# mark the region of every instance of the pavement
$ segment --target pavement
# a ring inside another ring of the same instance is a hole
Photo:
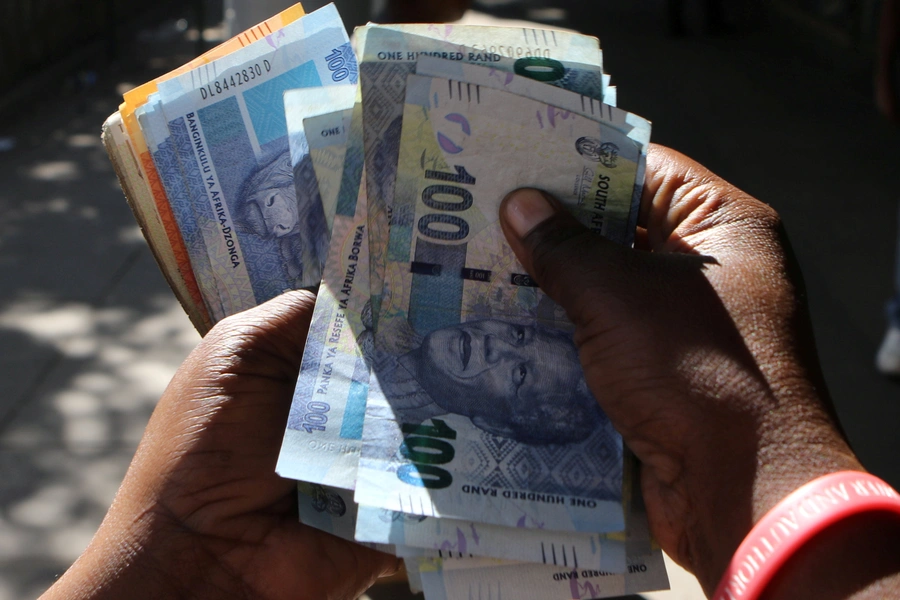
[[[175,369],[199,339],[160,274],[126,204],[99,139],[100,124],[116,109],[122,92],[188,60],[193,47],[190,15],[173,14],[171,20],[146,25],[115,61],[100,58],[84,63],[78,72],[60,73],[58,85],[11,114],[0,115],[0,600],[36,598],[74,561],[93,535],[122,478],[153,407]],[[868,53],[827,43],[796,22],[773,17],[748,31],[719,36],[670,37],[666,32],[662,0],[636,0],[629,2],[559,0],[552,11],[523,4],[504,16],[546,16],[601,37],[606,68],[619,88],[619,105],[654,121],[653,139],[687,153],[741,188],[774,206],[781,213],[804,273],[819,354],[834,403],[853,446],[868,469],[900,488],[900,386],[876,374],[872,358],[884,332],[883,302],[891,293],[900,181],[900,131],[878,116],[873,108]],[[656,600],[695,600],[702,597],[694,580],[675,570],[672,592],[645,595]],[[398,590],[374,589],[371,599],[402,598]]]

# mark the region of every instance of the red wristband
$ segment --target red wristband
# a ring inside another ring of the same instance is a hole
[[[798,549],[815,535],[838,521],[863,512],[888,511],[900,515],[900,495],[881,479],[867,473],[854,471],[844,471],[823,476],[808,483],[792,493],[769,511],[753,528],[738,548],[712,597],[713,600],[756,600],[780,568]]]

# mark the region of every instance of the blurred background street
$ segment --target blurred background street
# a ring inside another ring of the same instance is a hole
[[[0,600],[36,598],[73,562],[90,540],[113,497],[156,402],[172,374],[199,339],[161,275],[125,201],[99,137],[101,123],[117,108],[124,91],[178,66],[224,37],[222,2],[163,2],[133,14],[109,0],[102,15],[114,35],[86,34],[39,55],[34,49],[41,40],[0,34],[0,308]],[[900,130],[875,111],[872,80],[878,2],[840,0],[728,3],[723,25],[708,33],[703,2],[684,2],[684,18],[675,36],[665,0],[546,0],[485,0],[472,8],[498,17],[539,21],[599,36],[604,52],[604,65],[618,87],[618,106],[653,120],[653,140],[691,156],[737,186],[775,207],[783,218],[805,277],[819,353],[832,397],[853,446],[868,469],[900,488],[900,385],[877,374],[873,358],[886,328],[883,304],[892,292],[900,183]],[[677,575],[671,593],[646,595],[659,600],[692,600],[702,597],[690,577]],[[3,9],[7,30],[27,16],[11,3]],[[348,25],[365,21],[365,13],[347,7]],[[400,598],[399,591],[375,589],[372,599]]]

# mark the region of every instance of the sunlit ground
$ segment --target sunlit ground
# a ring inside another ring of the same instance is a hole
[[[0,600],[35,598],[74,561],[90,540],[111,501],[156,402],[180,362],[199,339],[165,283],[126,204],[98,135],[102,121],[115,110],[122,91],[152,76],[152,71],[135,65],[105,70],[93,86],[81,87],[62,79],[58,93],[23,109],[20,118],[0,124],[0,312]],[[170,68],[171,55],[154,61],[159,67]]]

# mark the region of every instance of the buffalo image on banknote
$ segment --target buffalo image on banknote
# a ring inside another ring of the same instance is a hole
[[[327,253],[328,235],[326,223],[317,189],[314,194],[304,192],[312,186],[306,182],[312,169],[311,163],[292,167],[290,153],[286,149],[265,162],[246,178],[241,190],[236,224],[241,231],[254,234],[264,239],[273,241],[277,244],[287,276],[294,280],[311,280],[309,276],[318,276]]]

